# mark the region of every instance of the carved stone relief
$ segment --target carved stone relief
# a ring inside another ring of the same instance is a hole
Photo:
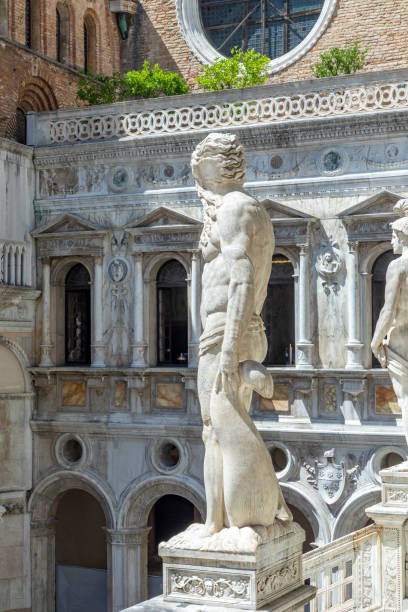
[[[236,577],[231,575],[228,577],[219,577],[216,573],[202,572],[201,574],[185,571],[178,571],[174,572],[169,572],[170,594],[175,595],[187,595],[194,598],[217,601],[222,599],[223,603],[237,601],[249,601],[250,597],[250,580],[249,576]]]

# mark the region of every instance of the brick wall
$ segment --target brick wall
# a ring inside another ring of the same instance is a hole
[[[335,46],[342,46],[348,41],[360,40],[362,47],[370,46],[364,71],[404,67],[407,63],[408,49],[407,35],[408,27],[408,3],[404,0],[394,0],[388,3],[381,0],[372,0],[363,3],[359,0],[338,0],[336,11],[328,27],[313,49],[297,62],[271,78],[271,82],[282,82],[310,78],[312,74],[310,68],[318,60],[321,52]],[[179,70],[189,81],[191,86],[200,65],[190,51],[181,34],[176,15],[176,0],[140,0],[138,13],[136,17],[134,54],[132,61],[139,67],[145,57],[152,63],[158,62],[162,68]]]

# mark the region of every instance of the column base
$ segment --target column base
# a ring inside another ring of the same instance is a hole
[[[315,597],[316,588],[308,585],[304,585],[272,602],[258,609],[262,612],[303,612],[306,604]],[[170,612],[180,610],[180,603],[166,601],[163,595],[161,595],[126,609],[121,612]],[[220,606],[219,604],[208,605],[192,604],[182,604],[182,608],[183,612],[231,612],[231,607]],[[247,612],[248,608],[233,608],[238,612]]]
[[[132,344],[132,361],[129,367],[135,368],[146,367],[146,361],[145,357],[147,346],[147,344],[143,343]]]
[[[95,344],[91,347],[93,351],[93,357],[91,365],[91,367],[96,368],[104,368],[105,366],[105,352],[107,347],[104,345],[97,343],[99,344]]]
[[[314,347],[313,343],[306,341],[299,341],[296,345],[296,368],[301,369],[314,369],[312,361],[312,356]]]
[[[39,367],[51,367],[54,365],[51,358],[51,350],[53,349],[53,345],[49,345],[41,344],[40,347],[40,360]]]
[[[362,344],[357,341],[352,341],[346,344],[347,352],[347,362],[345,366],[345,370],[360,370],[364,369],[361,360],[361,353],[363,348],[363,344]]]

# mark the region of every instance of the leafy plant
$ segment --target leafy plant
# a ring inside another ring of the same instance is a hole
[[[109,104],[127,99],[129,99],[132,95],[125,75],[119,72],[114,72],[112,76],[107,76],[100,74],[93,75],[93,74],[82,76],[79,81],[79,88],[77,92],[77,98],[91,105],[102,104]]]
[[[351,74],[356,72],[361,69],[364,65],[367,53],[370,48],[360,49],[360,41],[355,41],[352,47],[348,43],[342,48],[335,47],[320,54],[320,61],[311,67],[315,77],[320,78],[330,77],[345,74]]]
[[[83,75],[80,79],[77,94],[78,99],[86,102],[90,105],[103,104],[108,104],[133,98],[152,98],[162,96],[169,96],[189,93],[189,89],[185,80],[176,73],[163,71],[156,63],[152,69],[146,60],[141,71],[131,71],[126,74],[115,72],[111,77],[100,74]]]
[[[244,52],[236,46],[231,51],[231,56],[227,58],[220,58],[215,61],[213,65],[206,65],[201,68],[201,73],[196,79],[197,83],[206,90],[213,91],[234,88],[239,88],[265,84],[268,77],[268,72],[267,67],[271,60],[268,57],[257,52],[253,49]]]
[[[145,98],[152,98],[162,96],[171,96],[189,93],[189,89],[187,83],[181,76],[176,73],[164,71],[156,64],[151,69],[148,61],[145,61],[141,71],[131,71],[127,73],[126,80],[133,95]]]

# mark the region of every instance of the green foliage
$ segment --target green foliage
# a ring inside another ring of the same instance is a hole
[[[132,93],[132,95],[145,98],[152,98],[162,96],[171,96],[189,93],[189,89],[185,80],[176,73],[164,71],[157,64],[151,69],[148,61],[145,61],[141,71],[129,71],[126,76],[127,82]]]
[[[111,77],[99,74],[95,75],[91,74],[82,76],[79,81],[79,88],[77,94],[78,99],[86,102],[90,105],[101,104],[108,104],[133,98],[152,98],[162,96],[169,96],[190,93],[186,81],[176,73],[164,71],[156,64],[152,69],[146,60],[141,71],[131,71],[126,74],[115,72]]]
[[[202,73],[196,79],[197,83],[206,90],[213,91],[226,89],[247,87],[264,84],[268,77],[268,72],[267,67],[270,61],[268,57],[257,52],[253,49],[244,52],[236,46],[231,51],[231,56],[227,58],[221,58],[215,61],[214,65],[206,65],[201,68]]]
[[[93,75],[93,74],[82,76],[79,81],[79,88],[77,92],[77,99],[85,101],[90,105],[103,104],[109,104],[127,99],[132,95],[126,79],[126,75],[119,72],[114,72],[112,76],[107,76],[100,74]]]
[[[370,48],[360,49],[359,45],[359,41],[355,41],[352,47],[347,43],[344,48],[335,47],[327,51],[320,54],[321,61],[311,67],[315,77],[319,78],[330,77],[345,74],[351,74],[356,72],[361,69],[364,65],[367,53]]]

